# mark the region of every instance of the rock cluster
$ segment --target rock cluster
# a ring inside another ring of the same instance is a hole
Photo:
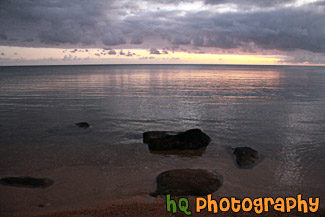
[[[175,196],[188,196],[186,195],[201,196],[210,194],[218,190],[222,186],[223,178],[219,173],[201,169],[175,169],[166,171],[158,175],[156,180],[157,184],[157,188],[155,192],[151,194],[152,196],[165,195],[169,194]],[[192,150],[196,150],[209,145],[211,138],[199,129],[192,129],[184,132],[164,131],[149,131],[143,133],[143,143],[148,144],[149,151]],[[236,158],[236,162],[240,168],[249,168],[255,165],[259,159],[259,155],[257,151],[249,147],[237,147],[233,149],[233,154]]]
[[[156,177],[157,187],[155,192],[151,194],[152,196],[165,195],[169,194],[175,196],[186,196],[190,195],[197,196],[203,196],[217,191],[223,185],[223,176],[214,171],[210,171],[203,169],[173,169],[161,173]],[[177,152],[186,150],[190,150],[196,152],[209,145],[211,138],[200,129],[191,129],[184,132],[162,131],[149,131],[143,133],[143,142],[147,144],[150,151],[168,151],[172,150]],[[53,180],[46,178],[22,177],[6,177],[1,179],[0,180],[0,184],[10,186],[34,188],[45,188],[51,186],[54,182]],[[237,165],[241,168],[249,168],[255,165],[259,159],[259,153],[255,150],[249,147],[237,147],[232,149],[236,160]],[[75,124],[77,126],[86,130],[92,126],[86,122],[80,122]],[[40,204],[40,207],[44,207],[44,204]]]

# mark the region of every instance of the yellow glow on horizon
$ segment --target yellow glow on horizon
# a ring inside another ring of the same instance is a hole
[[[213,63],[213,62],[218,63],[229,64],[227,63],[244,64],[277,64],[281,59],[277,57],[271,56],[254,55],[222,54],[202,54],[192,53],[178,52],[173,55],[173,56],[182,59],[187,60],[200,61],[208,63]]]
[[[150,51],[145,49],[127,49],[113,48],[117,54],[113,55],[108,55],[109,50],[105,50],[101,48],[84,48],[80,49],[50,48],[13,47],[9,46],[0,46],[0,53],[5,53],[0,57],[10,60],[37,61],[52,61],[55,65],[57,61],[60,64],[72,64],[76,63],[81,64],[105,63],[110,64],[184,64],[246,64],[267,65],[284,64],[280,62],[285,58],[284,56],[266,55],[254,55],[232,54],[193,53],[181,51],[166,51],[169,53],[164,53],[163,50],[159,50],[161,54],[150,54]],[[119,55],[122,50],[123,55]]]

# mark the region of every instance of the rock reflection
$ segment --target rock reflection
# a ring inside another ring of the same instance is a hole
[[[202,147],[202,148],[194,150],[178,150],[160,151],[154,151],[149,149],[150,153],[152,154],[165,156],[176,155],[178,156],[191,158],[198,157],[202,156],[206,151],[206,147]]]

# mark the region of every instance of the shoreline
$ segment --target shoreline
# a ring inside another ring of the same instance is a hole
[[[136,217],[144,216],[157,217],[163,217],[178,216],[176,217],[187,216],[183,212],[179,211],[174,214],[166,211],[166,205],[164,201],[160,200],[155,202],[125,201],[112,202],[111,204],[94,207],[85,208],[79,209],[70,209],[55,211],[41,211],[33,213],[15,213],[3,216],[12,217],[16,216],[27,217],[83,217],[87,216],[92,217],[108,217],[106,216],[123,217],[129,216]],[[321,217],[325,215],[325,209],[320,207],[316,213],[305,213],[297,212],[297,210],[293,210],[293,212],[288,213],[284,212],[284,213],[272,210],[268,212],[264,212],[260,214],[256,214],[255,212],[245,212],[241,211],[235,214],[233,211],[213,213],[208,211],[206,209],[199,213],[196,213],[194,206],[190,206],[190,210],[192,211],[192,216],[203,216],[234,217],[246,216],[255,217],[299,217],[304,216],[317,217]]]

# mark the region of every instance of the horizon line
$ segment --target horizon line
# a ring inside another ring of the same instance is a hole
[[[284,67],[289,66],[293,66],[320,67],[325,67],[325,64],[307,64],[309,65],[303,64],[219,64],[199,63],[192,64],[190,63],[180,63],[182,64],[174,63],[125,63],[117,64],[119,63],[114,64],[108,63],[103,64],[99,63],[98,64],[93,64],[47,64],[43,64],[15,65],[0,65],[0,67],[47,67],[52,66],[50,67],[57,66],[118,66],[139,65],[173,65],[177,66],[177,65],[181,66],[188,65],[193,65],[201,66],[199,65],[206,66],[256,66],[275,66],[277,67],[282,66]]]

